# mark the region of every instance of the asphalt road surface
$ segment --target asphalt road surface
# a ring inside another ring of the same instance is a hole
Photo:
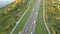
[[[34,34],[34,31],[35,27],[38,14],[40,5],[40,0],[36,0],[35,4],[29,17],[28,16],[28,20],[27,20],[25,25],[22,31],[22,34]]]

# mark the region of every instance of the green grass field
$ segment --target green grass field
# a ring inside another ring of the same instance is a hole
[[[40,10],[39,11],[37,20],[35,30],[34,34],[48,34],[48,33],[45,27],[43,19],[43,0],[41,0],[40,5],[40,9],[39,7]]]

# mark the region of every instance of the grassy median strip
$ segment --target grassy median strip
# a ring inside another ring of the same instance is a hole
[[[35,30],[34,34],[48,34],[48,33],[44,25],[43,20],[43,0],[41,0],[40,5],[40,10],[39,11],[37,20]]]
[[[13,34],[17,34],[21,31],[22,31],[23,28],[31,12],[34,4],[35,0],[32,0],[31,4],[30,2],[30,7],[28,11],[21,21],[18,25],[14,32],[13,33]]]

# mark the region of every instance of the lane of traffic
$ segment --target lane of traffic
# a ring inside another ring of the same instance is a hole
[[[40,1],[39,0],[36,0],[36,2],[34,8],[32,9],[32,13],[30,15],[27,21],[27,24],[25,25],[25,28],[23,30],[22,34],[30,34],[31,31],[31,34],[34,32],[34,29],[35,29],[35,24],[37,19],[38,9],[39,9]],[[30,25],[28,25],[28,23],[30,23]],[[31,20],[33,20],[31,21]],[[30,17],[31,17],[31,18]],[[33,19],[32,19],[33,18]],[[28,26],[27,25],[28,25]],[[27,33],[28,32],[28,33]]]

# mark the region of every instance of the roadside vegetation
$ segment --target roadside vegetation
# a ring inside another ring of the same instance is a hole
[[[28,7],[28,2],[31,0],[23,0],[23,1],[16,3],[14,2],[2,8],[0,8],[0,34],[9,34],[12,29],[15,25],[16,23],[25,11]]]
[[[45,12],[46,16],[45,14],[46,21],[48,25],[51,32],[51,34],[60,34],[60,0],[45,0]]]
[[[34,34],[48,34],[48,33],[45,26],[43,19],[43,0],[40,1],[40,6],[38,15],[36,23],[35,31]]]

